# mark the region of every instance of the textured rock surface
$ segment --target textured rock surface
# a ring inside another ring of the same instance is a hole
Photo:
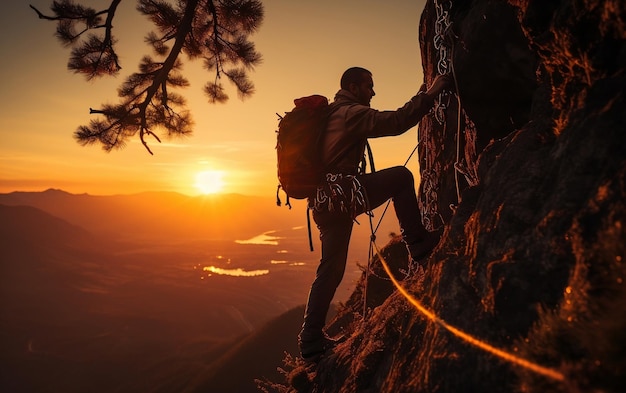
[[[411,293],[445,322],[541,368],[534,369],[503,359],[465,342],[422,314],[385,280],[371,275],[368,287],[369,316],[362,320],[362,285],[328,329],[333,333],[342,331],[349,338],[312,368],[293,362],[286,385],[275,384],[270,388],[285,392],[623,392],[626,385],[626,246],[626,72],[626,5],[622,0],[526,1],[447,1],[451,26],[444,43],[454,44],[453,63],[460,94],[461,116],[456,96],[450,96],[444,122],[433,113],[420,126],[421,201],[426,224],[444,229],[442,240],[429,260],[424,286],[412,281],[404,282]],[[437,71],[440,49],[435,47],[436,24],[442,13],[435,1],[428,1],[421,20],[420,35],[426,80],[431,80]],[[395,269],[406,256],[396,238],[383,252]],[[380,273],[377,257],[371,264]]]

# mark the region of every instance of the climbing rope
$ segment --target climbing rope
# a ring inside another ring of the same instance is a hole
[[[370,207],[369,202],[365,192],[366,213],[368,216],[371,234],[368,255],[368,260],[365,272],[365,278],[363,288],[363,309],[362,318],[365,320],[367,316],[367,287],[369,280],[369,275],[371,274],[380,279],[388,280],[388,278],[376,274],[371,268],[371,262],[374,255],[374,242],[376,238],[376,234],[385,216],[391,201],[392,200],[388,200],[376,226],[373,225],[373,220],[374,214]],[[410,160],[417,150],[419,143],[413,149],[406,160],[403,166],[407,166]]]
[[[565,376],[561,373],[555,370],[525,359],[493,346],[481,340],[446,322],[424,306],[403,287],[394,276],[390,268],[380,250],[376,242],[376,232],[389,206],[389,201],[376,227],[373,224],[373,214],[368,210],[369,221],[371,230],[369,258],[364,285],[363,306],[363,319],[366,320],[367,310],[367,304],[366,300],[368,277],[370,273],[370,262],[375,252],[378,257],[381,264],[388,277],[386,279],[391,281],[400,294],[430,321],[443,328],[462,340],[471,345],[495,356],[509,363],[514,364],[551,379],[562,382],[565,380]],[[408,162],[415,151],[415,148],[407,160]],[[366,205],[369,210],[369,202],[366,197]]]
[[[453,62],[451,62],[451,67],[455,88],[457,100],[457,124],[456,147],[456,159],[454,165],[455,184],[456,188],[457,200],[457,206],[461,200],[459,181],[460,151],[461,124],[461,104],[460,95],[458,89],[458,83],[454,66]]]
[[[439,317],[432,311],[429,310],[425,307],[403,287],[400,284],[394,277],[380,250],[373,240],[374,247],[384,269],[392,282],[399,292],[423,315],[431,321],[469,344],[508,362],[522,367],[549,378],[559,381],[564,381],[565,377],[562,373],[550,368],[542,366],[538,364],[505,351],[497,348],[447,323]]]
[[[371,233],[371,240],[374,240],[376,238],[376,234],[386,214],[392,200],[387,200],[384,208],[376,225],[374,227],[373,222],[374,214],[369,208],[369,202],[367,205],[367,215],[368,215]],[[372,274],[379,279],[388,280],[388,278],[379,275],[370,269],[370,262],[374,254],[372,242],[371,241],[368,254],[368,265],[366,271],[366,279],[365,283],[367,284],[368,275]],[[419,143],[419,141],[403,164],[406,167],[417,150]]]

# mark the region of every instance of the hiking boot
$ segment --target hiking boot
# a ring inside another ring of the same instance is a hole
[[[332,338],[325,334],[320,338],[313,341],[300,341],[299,343],[301,356],[303,360],[307,363],[317,363],[325,352],[333,348],[338,344],[343,341],[343,336],[337,337]]]

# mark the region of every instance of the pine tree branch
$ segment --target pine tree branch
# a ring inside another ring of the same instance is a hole
[[[184,51],[189,56],[189,60],[204,58],[208,71],[215,71],[215,82],[207,84],[204,89],[211,102],[225,102],[228,98],[220,81],[222,76],[226,76],[237,88],[242,98],[254,92],[254,86],[247,77],[245,69],[250,69],[260,61],[260,56],[254,49],[254,45],[247,40],[247,35],[256,29],[263,17],[262,4],[255,0],[220,1],[214,0],[193,0],[177,1],[175,5],[166,0],[140,0],[137,10],[149,17],[161,33],[149,33],[145,41],[150,44],[161,61],[156,61],[145,55],[139,64],[139,71],[130,75],[118,90],[121,102],[115,105],[104,105],[99,109],[90,108],[90,113],[106,118],[91,120],[89,125],[78,127],[73,136],[83,145],[98,143],[107,151],[123,147],[127,139],[138,134],[143,145],[149,153],[153,154],[147,143],[147,136],[153,136],[157,141],[161,141],[155,132],[161,126],[170,135],[184,135],[191,132],[193,123],[183,97],[175,93],[172,88],[185,87],[189,84],[179,71],[182,64],[180,57]],[[98,11],[70,0],[55,0],[52,6],[53,16],[46,15],[31,5],[39,18],[58,22],[56,35],[62,43],[73,47],[68,68],[76,72],[86,74],[88,79],[103,75],[112,75],[120,69],[117,56],[113,48],[116,41],[113,36],[113,20],[121,0],[110,0],[110,6],[106,10]],[[78,41],[89,29],[103,29],[100,35],[89,35],[84,41]],[[224,68],[232,65],[231,69]]]
[[[106,28],[105,29],[105,34],[104,45],[111,50],[111,52],[114,58],[114,61],[118,70],[122,67],[119,65],[118,58],[113,48],[113,39],[112,37],[113,21],[117,8],[122,0],[112,0],[111,4],[109,7],[105,24]]]
[[[85,18],[82,16],[68,17],[70,16],[56,16],[54,17],[46,15],[39,11],[35,6],[31,5],[29,5],[30,8],[34,10],[37,14],[39,19],[50,20],[50,21],[69,20],[81,20]],[[98,12],[93,15],[96,16],[104,14],[108,12],[108,8],[107,10],[103,10]],[[116,0],[118,4],[122,0]],[[96,27],[104,27],[101,25],[97,26],[93,26]]]
[[[140,112],[141,118],[140,139],[145,148],[153,155],[145,140],[145,135],[157,136],[149,130],[147,122],[146,110],[160,86],[166,83],[168,75],[174,66],[176,61],[184,46],[186,38],[192,28],[193,19],[199,0],[187,0],[185,11],[177,32],[175,41],[169,54],[158,73],[156,75],[151,85],[146,92],[146,96],[143,102],[138,105]]]
[[[59,26],[57,29],[57,37],[65,44],[70,45],[74,45],[76,40],[85,33],[90,30],[104,28],[104,38],[99,45],[99,55],[97,61],[90,63],[85,60],[92,51],[91,48],[95,39],[89,39],[80,46],[74,49],[72,59],[69,64],[68,67],[76,72],[87,74],[87,79],[91,79],[96,76],[103,73],[115,73],[121,69],[118,57],[113,47],[114,41],[112,33],[115,14],[121,0],[112,0],[108,8],[97,12],[95,10],[82,8],[78,9],[66,8],[72,5],[71,2],[64,2],[56,3],[54,10],[57,16],[49,16],[44,14],[32,5],[28,6],[35,11],[40,19],[59,22]],[[70,28],[66,29],[61,27],[64,21],[69,21],[72,27],[75,21],[84,21],[85,27],[78,33],[70,35],[66,34],[72,31]],[[111,68],[106,66],[106,64],[104,69],[99,68],[103,62],[105,55],[109,55],[111,60],[115,66]],[[106,14],[106,19],[104,24],[93,25],[99,16]]]

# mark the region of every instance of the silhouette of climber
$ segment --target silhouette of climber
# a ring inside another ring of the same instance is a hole
[[[378,111],[370,107],[370,100],[375,96],[373,79],[370,71],[360,67],[351,67],[341,76],[340,89],[335,96],[326,132],[322,144],[322,162],[328,170],[327,183],[319,187],[315,198],[309,198],[309,206],[313,213],[314,220],[320,232],[321,246],[321,260],[309,293],[302,329],[298,337],[301,355],[305,361],[315,361],[334,342],[322,332],[329,307],[336,290],[344,275],[353,222],[356,216],[381,205],[392,198],[403,238],[410,255],[407,270],[407,275],[424,274],[418,262],[430,253],[439,239],[426,231],[422,224],[412,174],[405,166],[396,166],[365,175],[362,165],[368,138],[400,135],[416,125],[419,121],[432,107],[435,99],[441,91],[452,85],[449,76],[437,76],[428,90],[423,84],[418,93],[402,107],[394,111]]]

